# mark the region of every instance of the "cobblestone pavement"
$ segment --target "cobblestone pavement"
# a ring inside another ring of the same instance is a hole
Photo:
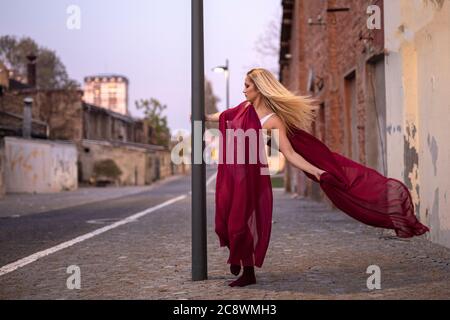
[[[450,295],[450,250],[430,242],[425,237],[403,240],[392,237],[390,232],[369,227],[353,220],[341,212],[328,209],[325,205],[302,199],[296,199],[280,191],[274,191],[274,211],[271,241],[265,262],[261,269],[256,269],[258,283],[244,288],[231,288],[227,284],[236,278],[230,274],[226,263],[228,255],[226,248],[219,248],[217,237],[214,232],[214,192],[208,189],[208,280],[191,282],[191,240],[190,197],[158,210],[135,221],[53,254],[15,271],[0,277],[0,299],[247,299],[448,299]],[[81,289],[69,290],[66,286],[67,275],[66,270],[69,265],[78,265],[81,269]],[[365,284],[369,275],[366,271],[369,265],[378,265],[381,270],[381,290],[369,290]]]

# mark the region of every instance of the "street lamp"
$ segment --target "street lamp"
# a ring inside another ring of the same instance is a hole
[[[229,76],[230,72],[229,67],[229,61],[230,60],[226,59],[226,65],[224,66],[218,66],[212,69],[215,72],[221,73],[225,73],[226,81],[226,109],[229,109]]]
[[[191,146],[192,150],[191,159],[192,164],[191,169],[192,182],[191,187],[191,205],[192,217],[191,221],[192,239],[192,280],[195,281],[207,279],[207,234],[206,180],[205,165],[202,156],[206,146],[203,139],[204,131],[203,121],[200,128],[194,124],[204,120],[205,105],[204,76],[204,41],[203,18],[203,0],[191,0],[191,45],[191,57],[192,79],[191,83],[192,101],[192,139]]]

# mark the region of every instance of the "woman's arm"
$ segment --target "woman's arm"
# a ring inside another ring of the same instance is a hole
[[[318,168],[307,161],[293,149],[291,144],[286,134],[286,130],[284,125],[280,119],[276,115],[267,120],[272,122],[267,124],[270,125],[272,131],[278,129],[279,137],[279,146],[280,150],[288,161],[293,165],[301,170],[307,172],[316,177],[319,182],[320,180],[320,175],[325,171]]]
[[[218,113],[209,114],[205,114],[205,120],[207,121],[214,122],[218,122],[219,120],[219,119],[221,112],[216,112]]]
[[[219,120],[219,119],[221,112],[216,112],[218,113],[210,114],[206,114],[205,112],[205,121],[216,122],[220,121]],[[192,121],[192,117],[190,113],[190,121]]]

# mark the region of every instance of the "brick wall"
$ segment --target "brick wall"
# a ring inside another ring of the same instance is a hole
[[[364,164],[366,163],[366,126],[372,123],[371,119],[366,119],[366,113],[369,95],[367,82],[368,66],[369,61],[378,59],[383,56],[384,50],[383,29],[371,30],[367,29],[367,9],[369,5],[378,5],[383,10],[383,0],[347,0],[343,1],[331,0],[296,0],[294,4],[293,20],[291,26],[291,36],[289,47],[292,56],[282,71],[282,80],[285,86],[304,95],[313,95],[322,106],[314,126],[314,134],[333,150]],[[293,189],[303,195],[309,195],[320,198],[319,191],[299,173],[296,184]],[[327,12],[327,9],[349,8],[349,12]],[[322,18],[324,25],[308,25],[308,19],[312,19],[312,23],[318,23],[319,14]],[[350,104],[352,91],[355,101],[353,111],[348,110]],[[314,76],[313,85],[308,87],[311,72]],[[360,39],[361,36],[369,40]]]

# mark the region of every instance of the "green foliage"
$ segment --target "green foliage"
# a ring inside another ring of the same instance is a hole
[[[284,181],[283,177],[271,177],[271,181],[273,189],[274,188],[283,188],[284,186]]]
[[[27,73],[27,55],[32,54],[37,55],[36,64],[36,83],[38,89],[74,89],[80,86],[76,81],[69,78],[65,67],[55,52],[44,47],[40,47],[34,40],[28,37],[24,37],[19,40],[15,37],[6,35],[0,37],[0,58],[5,64],[7,68],[13,70],[22,77],[26,77]]]
[[[150,139],[150,143],[153,144],[168,147],[170,142],[170,130],[167,125],[167,117],[162,115],[162,113],[167,107],[166,105],[162,105],[158,100],[154,98],[150,98],[150,100],[146,100],[142,99],[140,101],[136,101],[135,104],[137,109],[143,109],[146,119],[152,129],[152,133]]]
[[[95,178],[96,177],[102,177],[111,178],[112,180],[116,180],[122,173],[122,172],[113,159],[105,159],[105,160],[97,161],[94,164],[94,169],[93,169]]]

